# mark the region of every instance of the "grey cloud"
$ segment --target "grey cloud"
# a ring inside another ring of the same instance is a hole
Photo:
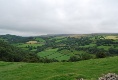
[[[116,0],[67,0],[69,1],[65,0],[0,0],[0,28],[1,34],[9,33],[13,34],[24,35],[34,35],[49,34],[53,34],[70,33],[76,34],[81,33],[85,33],[104,32],[117,32],[118,28],[118,23],[117,25],[118,18],[117,13],[118,15],[118,1]]]

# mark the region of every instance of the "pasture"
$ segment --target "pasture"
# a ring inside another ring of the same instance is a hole
[[[69,54],[65,54],[61,52],[56,51],[59,49],[57,48],[55,49],[48,49],[44,51],[37,53],[38,56],[42,57],[46,58],[44,57],[51,59],[55,59],[60,61],[63,60],[67,60],[71,57],[70,56]]]
[[[37,44],[39,42],[35,41],[29,41],[25,43],[29,44]]]
[[[45,40],[39,37],[37,37],[34,39],[38,42],[45,42]]]
[[[118,38],[118,36],[106,36],[105,39],[110,39],[117,40]]]
[[[88,60],[76,62],[64,62],[48,63],[31,63],[15,62],[0,62],[0,80],[77,80],[79,78],[84,78],[86,80],[97,80],[98,77],[110,72],[110,73],[114,73],[118,74],[118,57],[109,57],[111,58],[95,59]]]
[[[38,52],[37,55],[43,58],[55,59],[59,61],[67,60],[71,59],[69,58],[75,55],[77,55],[83,53],[87,53],[85,51],[81,51],[71,50],[73,51],[69,50],[66,50],[66,49],[59,51],[58,52],[58,48],[54,49],[48,49],[44,51]]]

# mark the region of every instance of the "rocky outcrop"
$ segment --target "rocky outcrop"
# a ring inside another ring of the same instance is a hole
[[[114,73],[109,73],[103,76],[98,78],[98,80],[118,80],[118,75]],[[83,78],[77,79],[77,80],[84,80]],[[85,80],[87,80],[85,79]]]
[[[109,73],[101,77],[100,76],[98,80],[118,80],[118,75],[114,73]]]

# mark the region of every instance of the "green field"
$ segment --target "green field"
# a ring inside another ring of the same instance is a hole
[[[56,49],[49,49],[38,53],[38,56],[43,57],[45,57],[54,53],[58,50]]]
[[[78,51],[74,50],[72,51],[68,50],[64,49],[66,50],[56,51],[59,49],[57,48],[55,49],[48,49],[44,51],[40,52],[37,53],[38,56],[45,58],[45,57],[51,59],[55,59],[60,61],[65,60],[69,60],[71,56],[73,56],[77,54],[86,53],[85,51]]]
[[[50,63],[25,63],[21,62],[17,63],[13,62],[0,62],[0,80],[78,80],[75,78],[80,78],[82,77],[87,80],[97,80],[97,78],[103,74],[109,73],[109,72],[118,74],[118,57],[113,57],[109,58],[99,59],[94,59],[77,62],[66,62]]]
[[[56,51],[59,49],[50,49],[37,53],[38,56],[42,57],[46,57],[50,59],[55,59],[60,61],[63,60],[68,60],[70,57],[70,55],[59,52]]]
[[[61,39],[57,39],[56,41],[57,43],[62,41],[67,40],[67,38],[63,38]]]
[[[113,46],[98,46],[99,49],[104,48],[102,49],[108,50],[109,48],[113,48]]]
[[[67,40],[67,37],[65,36],[58,36],[60,37],[55,37],[48,40],[55,40],[56,43]]]
[[[90,45],[80,46],[81,47],[85,47],[83,48],[92,47],[96,46],[96,44],[88,44]]]
[[[46,41],[41,38],[37,38],[39,37],[35,38],[36,41],[40,42],[44,42]]]

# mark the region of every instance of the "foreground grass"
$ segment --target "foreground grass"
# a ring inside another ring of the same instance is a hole
[[[76,78],[78,78],[82,77],[88,80],[96,80],[97,78],[98,77],[102,75],[103,74],[105,74],[111,72],[116,72],[114,73],[118,74],[118,57],[112,57],[110,58],[98,59],[82,61],[78,62],[66,62],[62,63],[64,62],[54,63],[26,63],[18,62],[20,63],[6,62],[0,62],[0,80],[76,80]]]

